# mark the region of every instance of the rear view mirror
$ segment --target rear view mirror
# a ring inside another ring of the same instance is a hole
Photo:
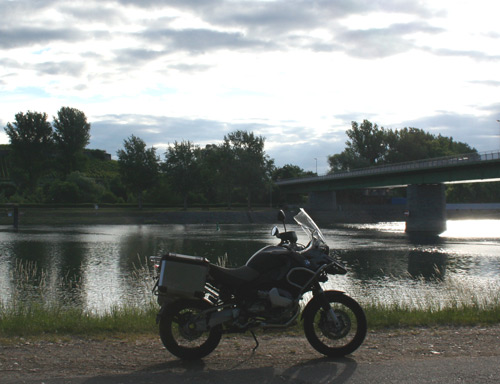
[[[272,229],[271,234],[273,236],[278,237],[280,232],[279,231],[278,227],[276,226],[275,225]]]
[[[286,218],[285,214],[283,210],[280,210],[278,213],[278,218],[277,216],[278,221],[283,222],[284,222],[285,218]]]

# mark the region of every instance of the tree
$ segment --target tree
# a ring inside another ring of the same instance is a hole
[[[367,161],[370,167],[378,163],[382,162],[387,151],[386,136],[386,132],[383,127],[379,129],[378,124],[373,124],[365,119],[361,125],[353,121],[351,124],[351,129],[345,132],[351,141],[346,141],[347,148],[356,156]]]
[[[165,154],[166,158],[164,165],[164,169],[167,176],[171,181],[172,187],[182,196],[183,200],[184,209],[187,209],[187,205],[189,192],[195,188],[199,182],[199,148],[189,141],[184,141],[180,142],[175,141],[173,146],[170,146]]]
[[[82,156],[84,148],[88,145],[90,138],[90,130],[91,126],[87,121],[85,114],[77,109],[67,107],[63,107],[58,111],[57,118],[54,116],[54,138],[61,156],[61,161],[63,172],[65,176],[77,169],[78,158]]]
[[[25,115],[22,111],[15,115],[15,122],[6,124],[5,131],[9,137],[14,157],[14,166],[26,172],[27,176],[27,186],[30,191],[34,191],[40,177],[47,168],[47,164],[51,157],[53,145],[53,131],[51,125],[47,120],[47,113],[42,113],[28,111]]]
[[[361,126],[352,121],[352,127],[346,133],[350,140],[346,142],[346,147],[344,151],[329,157],[330,173],[349,170],[383,164],[387,164],[447,156],[465,153],[477,152],[467,144],[454,141],[452,137],[436,136],[416,128],[406,128],[399,130],[387,130],[364,120]]]
[[[298,178],[310,176],[315,176],[316,174],[310,171],[305,171],[300,166],[289,164],[287,164],[282,167],[274,168],[272,174],[272,178],[274,181],[294,178]]]
[[[256,192],[267,192],[266,184],[269,180],[274,163],[264,152],[264,138],[245,131],[238,130],[229,134],[223,138],[226,148],[230,148],[234,161],[233,167],[235,183],[246,191],[248,208],[251,209],[252,194]]]
[[[299,166],[290,164],[287,164],[282,167],[274,168],[272,172],[272,181],[284,180],[293,178],[310,177],[316,176],[316,173],[311,171],[306,171]],[[274,192],[273,201],[280,204],[289,203],[299,203],[303,202],[304,198],[304,194],[296,193],[283,193],[281,189],[277,188]]]
[[[410,127],[387,132],[388,152],[386,158],[386,162],[391,163],[403,162],[431,158],[442,157],[460,154],[476,152],[476,150],[472,148],[467,144],[454,141],[452,137],[445,137],[440,135],[436,136],[417,128]]]
[[[133,135],[124,141],[124,149],[117,151],[120,173],[123,181],[129,190],[137,196],[138,204],[139,208],[142,208],[142,195],[145,190],[154,186],[158,180],[159,174],[160,160],[156,153],[156,148],[146,149],[145,141]]]

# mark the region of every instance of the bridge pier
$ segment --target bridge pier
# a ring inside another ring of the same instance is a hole
[[[311,191],[309,194],[309,206],[311,210],[337,210],[336,191]]]
[[[407,202],[408,216],[406,220],[406,227],[405,231],[410,234],[423,234],[438,235],[446,230],[446,212],[445,189],[444,184],[414,184],[407,187]]]

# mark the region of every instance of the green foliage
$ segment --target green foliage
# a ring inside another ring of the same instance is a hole
[[[84,160],[83,153],[84,148],[88,145],[90,138],[90,130],[91,126],[88,122],[84,113],[74,108],[66,107],[62,107],[59,111],[53,122],[54,132],[54,140],[60,155],[60,163],[64,176],[78,169],[78,165]]]
[[[83,203],[92,203],[101,202],[104,195],[109,200],[114,200],[108,195],[112,192],[107,192],[104,187],[98,184],[92,179],[79,172],[74,172],[67,176],[66,181],[57,180],[49,184],[47,195],[47,202],[56,203],[70,203],[74,204]],[[116,195],[114,199],[116,202]]]
[[[283,180],[293,178],[298,178],[310,176],[314,176],[316,174],[310,171],[305,171],[301,168],[298,165],[287,164],[282,167],[273,169],[272,174],[272,181]]]
[[[224,138],[224,146],[229,149],[233,161],[231,175],[233,179],[240,187],[246,191],[248,208],[251,209],[252,195],[261,194],[267,191],[266,184],[270,179],[271,173],[274,167],[274,161],[267,156],[264,151],[264,143],[265,139],[261,136],[256,136],[252,133],[239,130],[228,134]]]
[[[367,120],[364,120],[360,126],[357,122],[352,122],[350,130],[346,131],[346,133],[350,140],[346,142],[347,149],[350,154],[361,159],[366,162],[371,166],[375,165],[383,160],[387,151],[386,132],[384,128],[380,128]]]
[[[156,154],[156,148],[146,149],[145,141],[133,135],[124,141],[124,149],[117,151],[120,172],[124,184],[137,196],[139,207],[142,207],[142,197],[143,191],[154,186],[157,183],[159,175],[159,158]]]
[[[416,128],[406,128],[398,130],[383,129],[365,119],[361,125],[356,122],[352,122],[351,130],[345,131],[350,140],[346,141],[346,148],[342,153],[329,156],[330,173],[368,167],[376,165],[395,163],[477,152],[466,143],[455,142],[452,137],[436,136]]]
[[[180,142],[175,141],[173,146],[169,146],[165,155],[165,161],[163,165],[163,168],[174,190],[182,196],[183,200],[184,209],[187,209],[187,204],[189,193],[198,186],[198,182],[200,173],[200,163],[199,158],[200,152],[199,147],[196,146],[189,141],[184,141]]]
[[[496,203],[500,201],[500,182],[492,182],[488,183],[478,183],[458,184],[448,185],[446,189],[446,201],[449,203]]]
[[[108,181],[114,178],[119,177],[120,174],[118,161],[105,158],[98,157],[90,155],[91,156],[87,156],[87,160],[85,170],[85,174],[89,177],[91,177],[97,180],[105,181],[106,180]]]
[[[42,113],[28,111],[25,115],[22,111],[15,115],[15,122],[6,124],[5,131],[10,140],[13,158],[13,163],[15,167],[23,171],[12,176],[25,174],[27,176],[16,179],[18,183],[23,184],[31,191],[35,189],[41,175],[49,168],[47,165],[54,145],[51,126],[47,119],[47,113]]]

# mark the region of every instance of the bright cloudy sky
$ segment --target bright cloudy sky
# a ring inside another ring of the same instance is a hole
[[[320,173],[327,170],[326,156],[343,151],[351,122],[367,119],[387,128],[415,127],[466,142],[480,151],[500,149],[500,2],[495,0],[168,0],[0,0],[0,126],[13,121],[16,113],[29,111],[46,112],[51,119],[63,105],[84,111],[92,126],[90,148],[104,149],[114,156],[123,145],[123,140],[134,134],[163,153],[166,146],[174,141],[189,140],[201,146],[220,142],[227,133],[241,129],[266,137],[266,151],[279,167],[289,163],[314,172],[317,161]],[[0,141],[6,143],[8,139],[2,130]]]

